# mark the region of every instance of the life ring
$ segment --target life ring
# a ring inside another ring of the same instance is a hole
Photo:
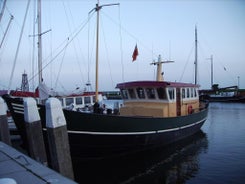
[[[188,105],[188,114],[192,114],[192,105]]]

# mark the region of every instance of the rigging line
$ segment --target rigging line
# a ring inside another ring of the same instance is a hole
[[[46,22],[48,23],[50,28],[53,26],[53,17],[51,16],[52,14],[53,9],[54,5],[52,1],[50,1],[47,9],[48,13],[46,17],[44,17],[48,20]],[[50,55],[51,59],[53,55],[53,31],[50,31],[51,30],[53,29],[51,29],[47,31],[46,32],[51,32],[47,35],[47,39],[49,39],[50,43],[46,48],[48,48],[49,45]],[[54,80],[56,80],[52,78],[54,78],[54,72],[53,68],[54,66],[52,63],[49,69],[50,81],[49,79],[50,83],[49,84],[51,88],[53,88]],[[44,32],[41,34],[45,34],[45,32]]]
[[[69,91],[64,87],[62,83],[61,83],[58,79],[57,84],[58,82],[61,88],[63,93],[68,93]],[[62,95],[63,95],[63,94],[62,93]]]
[[[76,60],[77,62],[79,67],[78,68],[81,75],[82,82],[84,83],[84,78],[82,74],[84,73],[81,71],[81,66],[79,60],[77,49],[75,42],[76,39],[78,42],[78,46],[80,45],[79,42],[78,38],[76,37],[77,38],[73,40],[75,41],[71,43],[73,43],[72,46],[73,44]],[[70,10],[69,5],[69,4],[68,2],[68,6],[65,6],[64,1],[61,2],[63,2],[63,6],[64,8],[67,21],[69,30],[70,33],[71,31],[71,22],[69,20],[67,11],[68,11],[66,7]],[[72,19],[73,21],[73,18],[71,12],[71,11],[69,11]],[[80,49],[80,53],[82,53],[81,50],[83,49]]]
[[[121,55],[120,60],[121,60],[122,74],[122,81],[125,82],[124,73],[124,67],[123,56],[123,52],[122,39],[121,24],[121,9],[119,4],[118,9],[118,14],[119,24],[119,28],[120,42],[120,49],[121,53],[120,51]]]
[[[222,69],[223,70],[229,74],[231,79],[232,79],[235,84],[236,82],[236,77],[232,76],[232,75],[228,70],[227,72],[227,67],[225,67],[224,63],[220,62],[225,60],[219,57],[220,56],[215,55],[215,58],[218,58],[214,60],[216,61],[215,62],[215,63],[219,63],[219,64]],[[207,46],[211,53],[215,53],[213,49],[208,42],[205,36],[201,31],[200,33],[198,34],[202,36],[202,40],[204,40],[206,46]]]
[[[64,51],[63,53],[64,53],[62,57],[61,63],[58,71],[57,79],[56,80],[54,89],[58,88],[57,87],[57,84],[61,71],[62,66],[64,61],[64,59],[66,52],[68,44],[67,44]],[[67,43],[68,43],[69,39],[67,39]]]
[[[122,26],[123,25],[119,26],[118,24],[114,19],[107,14],[105,12],[101,11],[106,17],[116,25],[120,27],[121,27],[121,31],[122,30],[132,38],[144,48],[151,54],[152,54],[152,50],[142,42],[135,36],[131,33],[128,31],[127,30],[127,29]],[[159,54],[157,54],[153,52],[154,56],[157,57],[158,57]]]
[[[95,44],[92,44],[92,48],[90,53],[87,53],[91,55],[90,56],[88,62],[88,74],[90,77],[90,66],[92,62],[92,56],[94,52],[95,46]],[[93,35],[93,39],[92,43],[95,43],[96,29],[96,25],[94,28],[94,31],[92,35]],[[91,85],[90,87],[93,92]]]
[[[4,0],[2,8],[0,15],[0,22],[1,22],[3,14],[4,14],[4,12],[7,0]]]
[[[191,50],[188,56],[187,60],[185,64],[184,69],[179,80],[181,82],[186,69],[188,63],[189,63],[191,55],[194,49],[194,45],[193,45]]]
[[[219,65],[221,66],[219,67],[223,69],[221,70],[225,72],[229,75],[230,79],[232,79],[233,83],[236,83],[236,77],[235,77],[227,70],[227,66],[226,68],[222,62],[219,62],[221,61],[218,56],[214,56],[218,59],[215,59],[215,61],[218,61]],[[203,49],[203,48],[201,44],[199,42],[200,52],[201,50],[204,54]],[[208,46],[211,51],[213,50]],[[216,62],[214,62],[216,63],[218,62]]]
[[[110,76],[112,84],[112,86],[114,86],[114,82],[112,76],[111,67],[109,57],[107,43],[106,45],[107,41],[106,43],[106,38],[103,25],[103,20],[101,17],[101,22],[103,33],[104,40],[106,52],[106,56],[109,68]]]
[[[4,33],[2,40],[0,44],[0,48],[1,48],[4,40],[7,34],[12,21],[14,17],[12,14],[10,17],[10,19],[8,23],[7,27]]]
[[[12,69],[9,83],[8,88],[8,94],[10,93],[10,89],[12,84],[13,77],[15,68],[18,55],[19,51],[20,45],[21,42],[24,29],[27,15],[30,3],[30,0],[28,0],[27,5],[26,11],[25,14],[23,23],[19,39],[17,49],[14,60],[14,63]]]
[[[85,82],[86,78],[84,81],[83,73],[87,72],[86,71],[85,68],[86,67],[81,67],[81,63],[79,62],[79,58],[77,58],[78,64],[79,64],[79,68],[82,78],[83,82]],[[73,15],[70,7],[70,3],[68,3],[68,8],[70,15],[72,19],[73,28],[74,26],[75,28],[74,24],[75,26]],[[78,51],[82,51],[83,49],[81,47],[82,43],[81,45],[80,42],[79,38],[77,38],[78,46]],[[79,52],[81,53],[81,56],[85,62],[86,58],[82,53],[83,52]],[[84,68],[85,72],[82,72],[82,68],[83,70]]]
[[[1,48],[0,51],[0,64],[2,61],[2,56],[4,52],[6,46],[8,42],[9,37],[8,34],[9,36],[9,31],[6,30],[5,36],[4,37],[6,38],[2,38],[2,40],[0,48]],[[10,24],[8,30],[10,30],[11,25]],[[13,16],[14,15],[10,15],[12,19]],[[5,39],[4,43],[3,40],[3,39]]]
[[[89,16],[89,12],[88,15],[88,34],[87,47],[87,51],[88,49],[87,54],[88,69],[88,77],[87,75],[88,79],[88,86],[90,83],[90,78],[89,77],[90,73],[89,58],[90,58],[89,55],[90,51],[89,53],[90,49],[89,51],[90,36],[90,33],[89,35],[90,31],[90,25]]]
[[[35,65],[34,66],[35,60],[35,51],[36,45],[35,40],[35,36],[33,36],[33,41],[32,39],[33,43],[32,57],[31,61],[32,59],[32,76],[34,75],[34,71]],[[34,6],[33,11],[33,35],[35,35],[35,30],[36,26],[35,22],[36,24],[36,7],[37,9],[36,5],[36,1],[33,1],[33,8]],[[32,83],[32,89],[34,92],[35,88],[35,81],[33,78]]]
[[[47,64],[40,70],[42,71],[57,58],[65,49],[67,44],[68,44],[69,45],[75,38],[83,29],[86,25],[87,24],[87,20],[81,27],[73,36],[71,35],[72,36],[71,39],[69,39],[68,43],[66,43],[66,45],[57,52],[59,53],[55,54],[56,55],[52,58],[51,58],[49,62],[47,62]],[[37,73],[29,80],[31,80],[39,74]],[[61,43],[63,44],[58,47],[59,48],[63,45],[65,41],[67,41],[67,39],[65,40]],[[47,58],[43,60],[43,61],[47,60],[50,56],[47,57]],[[67,37],[69,38],[71,37]],[[58,50],[57,48],[56,50]]]

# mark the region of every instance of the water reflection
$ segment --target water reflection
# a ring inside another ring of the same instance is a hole
[[[199,154],[206,151],[208,147],[207,135],[200,130],[198,133],[186,139],[165,147],[160,148],[135,154],[135,155],[126,156],[112,159],[82,162],[77,160],[73,160],[73,163],[76,180],[80,183],[121,183],[125,184],[130,183],[156,183],[154,184],[163,183],[183,183],[192,177],[196,175],[199,169]]]

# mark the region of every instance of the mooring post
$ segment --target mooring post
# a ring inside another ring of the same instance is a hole
[[[3,99],[2,98],[1,96],[0,98],[0,141],[2,141],[7,144],[10,145],[11,145],[10,134],[8,124],[7,116],[7,112],[6,105]]]
[[[46,102],[46,123],[48,140],[49,148],[50,153],[51,165],[53,169],[59,172],[63,175],[71,179],[74,179],[74,177],[71,158],[70,153],[70,149],[67,130],[66,123],[66,121],[63,113],[62,108],[60,101],[56,98],[49,98]]]
[[[17,184],[17,183],[14,179],[10,178],[0,178],[0,184]]]
[[[38,111],[38,110],[35,99],[31,98],[25,98],[24,101],[24,116],[26,131],[27,135],[27,139],[29,150],[30,155],[32,158],[45,165],[47,165],[47,158],[44,141],[43,137],[42,128],[40,117]]]

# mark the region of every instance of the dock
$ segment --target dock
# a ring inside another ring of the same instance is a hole
[[[53,184],[51,183],[60,184],[75,184],[76,182],[69,179],[65,177],[53,170],[23,154],[15,149],[6,144],[2,142],[0,142],[0,184],[2,184],[1,181],[3,181],[3,183],[5,178],[13,179],[12,183],[16,182],[16,184],[24,184],[28,183],[43,184]]]

